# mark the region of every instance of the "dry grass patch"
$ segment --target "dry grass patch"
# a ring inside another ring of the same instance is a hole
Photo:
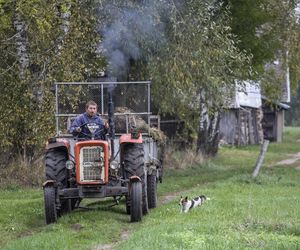
[[[198,165],[204,163],[205,159],[201,154],[197,154],[195,150],[191,148],[183,149],[181,150],[173,146],[167,146],[165,150],[165,154],[164,165],[168,169],[185,169],[191,166],[196,164]]]
[[[2,166],[2,169],[0,173],[0,188],[15,187],[30,187],[41,186],[44,179],[44,160],[43,155],[36,160],[30,163],[23,160],[24,159],[20,156],[13,160],[10,164],[6,166]]]

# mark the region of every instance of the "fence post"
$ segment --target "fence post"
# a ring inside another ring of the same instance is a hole
[[[269,143],[269,140],[264,140],[264,141],[261,147],[260,154],[257,160],[255,168],[252,174],[252,177],[255,178],[256,178],[259,173],[261,167],[265,156],[265,154],[267,151]]]

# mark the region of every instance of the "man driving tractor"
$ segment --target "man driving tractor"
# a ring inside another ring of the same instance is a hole
[[[105,136],[107,133],[109,127],[108,123],[103,121],[97,112],[97,103],[93,101],[88,101],[86,104],[86,112],[78,116],[72,123],[71,128],[70,126],[70,131],[74,136],[78,136],[80,138],[90,139],[90,131],[87,126],[87,124],[92,124],[96,126],[97,128],[94,134],[95,134],[95,139],[106,140]]]

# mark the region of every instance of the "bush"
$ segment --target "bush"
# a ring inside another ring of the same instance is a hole
[[[0,173],[0,188],[21,187],[32,187],[41,186],[44,180],[44,160],[43,156],[39,157],[34,161],[30,163],[26,161],[25,162],[20,154],[15,159],[6,166],[1,166],[2,169]]]

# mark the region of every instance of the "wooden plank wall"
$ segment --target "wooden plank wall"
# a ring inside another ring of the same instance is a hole
[[[241,145],[258,144],[262,143],[263,139],[263,134],[261,122],[262,120],[262,109],[246,108],[239,109],[231,109],[221,114],[220,129],[220,139],[225,142],[232,145]]]

